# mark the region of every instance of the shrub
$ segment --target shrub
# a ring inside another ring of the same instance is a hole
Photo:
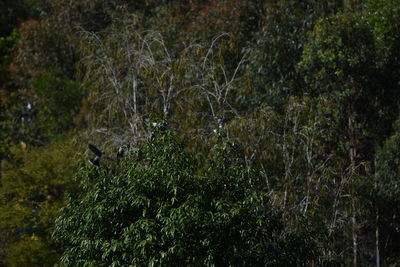
[[[227,143],[211,151],[210,155],[201,168],[194,156],[184,151],[185,146],[174,138],[170,133],[160,134],[141,148],[141,157],[134,160],[127,160],[120,164],[100,167],[82,167],[78,178],[81,182],[81,194],[71,195],[61,217],[57,219],[54,237],[65,249],[61,259],[61,266],[171,266],[175,265],[198,266],[275,266],[302,265],[312,259],[316,250],[308,235],[298,232],[287,233],[278,213],[268,201],[267,195],[263,190],[263,177],[260,172],[246,166],[235,146]]]

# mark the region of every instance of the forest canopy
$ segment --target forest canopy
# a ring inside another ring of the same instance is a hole
[[[143,265],[234,266],[371,266],[390,266],[400,262],[400,159],[400,6],[396,0],[207,0],[148,0],[144,1],[110,0],[4,0],[0,7],[0,266],[139,266]]]

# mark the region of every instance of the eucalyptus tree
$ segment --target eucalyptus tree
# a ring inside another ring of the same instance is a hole
[[[370,181],[366,191],[372,203],[372,207],[376,209],[376,243],[376,254],[381,257],[376,259],[379,266],[379,260],[384,264],[390,265],[399,260],[399,250],[396,244],[399,242],[399,230],[400,224],[399,215],[400,211],[398,207],[400,202],[400,183],[399,178],[400,172],[399,168],[400,164],[399,160],[400,156],[400,134],[399,136],[400,126],[399,121],[397,119],[396,132],[386,140],[381,148],[376,155],[376,171],[374,176],[374,180]]]
[[[243,55],[233,68],[225,64],[230,50],[229,45],[234,37],[227,33],[220,34],[208,44],[194,40],[185,40],[178,50],[168,41],[160,31],[143,28],[145,18],[134,14],[126,14],[120,18],[116,18],[108,29],[98,33],[84,32],[80,51],[84,56],[81,63],[83,87],[87,90],[88,119],[89,125],[88,134],[102,140],[107,139],[110,143],[140,142],[146,139],[148,135],[147,120],[167,120],[173,126],[195,139],[209,136],[217,122],[216,118],[226,116],[235,117],[237,113],[234,103],[240,77],[246,57]]]
[[[249,63],[247,69],[251,85],[250,92],[245,90],[245,93],[250,95],[243,99],[248,99],[246,108],[265,103],[272,106],[281,107],[289,97],[298,94],[299,87],[302,87],[302,78],[296,70],[296,65],[300,61],[304,46],[307,41],[308,32],[312,30],[315,24],[320,18],[339,11],[342,7],[342,1],[333,0],[317,1],[311,1],[307,0],[297,1],[277,0],[279,1],[266,1],[265,6],[261,13],[259,22],[261,25],[260,29],[255,33],[253,38],[246,49],[250,50]]]
[[[353,252],[353,264],[357,265],[359,260],[367,260],[371,250],[365,245],[367,240],[373,240],[373,232],[365,233],[363,212],[368,210],[368,206],[362,206],[365,202],[360,194],[357,183],[373,175],[375,147],[383,142],[384,138],[392,132],[393,111],[396,115],[396,105],[393,97],[397,95],[396,87],[387,87],[387,81],[379,56],[376,36],[365,17],[360,13],[351,13],[345,12],[323,19],[316,25],[304,50],[301,61],[298,66],[300,72],[304,75],[305,83],[302,95],[313,98],[315,102],[324,111],[325,117],[331,121],[332,136],[328,136],[325,142],[327,151],[333,151],[338,164],[335,168],[337,184],[335,191],[337,192],[340,210],[335,207],[332,212],[339,215],[341,219],[335,215],[336,221],[343,221],[344,225],[335,225],[340,232],[346,231],[351,237]],[[350,225],[345,226],[346,218],[349,218]]]

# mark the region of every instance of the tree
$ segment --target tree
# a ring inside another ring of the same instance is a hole
[[[399,132],[400,126],[398,119],[396,132],[385,141],[383,147],[376,153],[376,172],[373,180],[368,189],[368,196],[376,209],[377,223],[379,230],[377,240],[381,254],[382,263],[389,265],[399,261],[399,249],[397,245],[400,239],[400,221],[399,217],[400,211],[400,180],[399,182],[400,170],[399,168],[400,164],[400,136]],[[384,242],[378,242],[384,240]]]
[[[369,224],[365,221],[370,207],[358,190],[358,183],[373,175],[375,149],[392,131],[393,116],[397,114],[397,97],[398,93],[396,87],[388,86],[385,72],[386,68],[379,64],[380,60],[379,56],[376,36],[365,17],[356,12],[352,13],[345,12],[320,20],[312,32],[303,52],[302,59],[298,66],[300,72],[304,75],[305,83],[302,94],[314,99],[316,105],[324,104],[323,110],[331,122],[331,138],[327,138],[325,142],[329,147],[329,151],[334,151],[335,158],[341,159],[341,164],[336,166],[336,172],[341,174],[336,178],[343,187],[336,192],[343,205],[338,213],[350,219],[351,225],[339,227],[348,230],[346,235],[351,235],[353,250],[353,263],[357,264],[358,260],[371,260],[373,253],[364,244],[374,239],[375,233],[362,226]],[[346,193],[350,198],[344,197]]]
[[[297,73],[296,66],[301,59],[302,52],[307,39],[307,33],[311,31],[318,19],[328,14],[337,12],[341,7],[341,1],[334,0],[322,1],[311,1],[307,0],[297,1],[277,0],[266,3],[261,22],[262,26],[260,30],[254,34],[253,40],[247,46],[250,51],[248,69],[249,80],[250,80],[252,92],[255,96],[248,100],[250,103],[258,105],[262,103],[280,107],[291,96],[298,94],[299,89],[302,85],[301,76]]]
[[[119,165],[111,165],[98,168],[83,166],[79,173],[80,186],[81,190],[79,194],[71,195],[61,217],[57,219],[54,237],[65,250],[61,258],[61,266],[109,266],[156,265],[171,266],[176,265],[201,266],[230,265],[253,266],[274,266],[303,265],[315,257],[316,249],[306,231],[286,231],[278,212],[271,204],[263,187],[263,176],[254,169],[246,167],[236,147],[229,143],[225,143],[212,150],[207,158],[197,160],[185,151],[185,146],[169,132],[163,133],[157,132],[154,139],[140,148],[141,156],[135,159],[127,159]],[[199,161],[207,163],[199,165]]]

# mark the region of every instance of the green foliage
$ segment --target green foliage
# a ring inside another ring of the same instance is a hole
[[[6,114],[10,108],[11,104],[9,103],[11,99],[9,92],[5,88],[10,81],[8,67],[11,60],[11,56],[14,49],[16,43],[19,37],[19,34],[17,30],[13,30],[11,35],[4,37],[0,37],[0,141],[0,162],[7,154],[7,150],[6,141],[11,133],[7,130],[11,124],[9,118]]]
[[[397,132],[387,139],[382,147],[376,156],[376,175],[374,183],[370,188],[371,188],[369,197],[374,203],[379,216],[379,224],[381,231],[381,236],[382,240],[386,240],[386,248],[384,252],[388,263],[395,263],[400,252],[397,245],[400,239],[400,220],[398,215],[400,212],[400,182],[399,178],[400,174],[400,135],[397,129]]]
[[[59,215],[59,210],[64,200],[64,192],[73,190],[74,186],[72,179],[76,167],[75,150],[71,142],[60,140],[47,147],[26,149],[26,144],[19,146],[12,147],[10,160],[2,162],[1,168],[0,207],[0,232],[8,237],[5,243],[5,259],[7,266],[51,266],[58,257],[49,235],[53,228],[54,218]],[[47,258],[41,264],[42,258]]]
[[[357,13],[353,14],[344,13],[321,20],[310,35],[310,39],[305,48],[301,61],[298,66],[300,71],[303,75],[307,86],[304,90],[304,94],[314,97],[325,97],[334,103],[341,112],[336,115],[334,109],[332,114],[341,127],[347,127],[349,117],[355,123],[354,127],[360,131],[355,135],[361,135],[368,140],[363,144],[373,150],[374,142],[380,142],[390,132],[393,119],[397,112],[397,104],[393,97],[399,93],[394,87],[387,88],[387,80],[384,74],[385,69],[377,66],[377,52],[374,35],[364,18]],[[376,127],[366,127],[372,124]]]
[[[395,134],[386,140],[383,147],[377,154],[377,163],[376,163],[378,186],[376,194],[376,198],[382,200],[389,199],[393,206],[400,201],[400,185],[398,179],[395,178],[398,177],[400,169],[398,168],[399,164],[400,142],[400,138],[399,133],[395,133]]]
[[[0,37],[0,86],[3,87],[3,83],[5,82],[6,78],[6,66],[10,63],[11,59],[10,58],[13,51],[15,45],[19,37],[19,33],[15,28],[10,35],[5,37]]]
[[[36,117],[32,120],[40,130],[42,134],[54,135],[55,134],[64,132],[71,127],[73,115],[76,115],[80,108],[83,96],[83,92],[78,82],[71,81],[67,79],[60,79],[48,73],[42,73],[37,75],[33,81],[33,88],[39,100],[33,104],[33,108],[36,113]]]
[[[237,153],[235,147],[228,143],[210,152],[209,160],[200,170],[193,156],[184,151],[184,145],[176,140],[170,133],[158,133],[153,141],[148,142],[141,149],[141,158],[134,160],[126,160],[120,166],[82,167],[78,178],[81,182],[81,193],[70,197],[62,217],[57,220],[54,237],[65,249],[61,262],[61,266],[128,266],[135,265],[168,266],[177,265],[198,266],[233,265],[250,266],[276,266],[301,265],[315,257],[315,248],[309,238],[299,232],[286,232],[279,215],[269,202],[266,194],[262,191],[263,179],[259,172],[246,166]]]
[[[62,265],[192,265],[333,265],[371,265],[375,260],[375,242],[380,247],[382,265],[399,263],[398,180],[398,127],[392,123],[399,117],[400,79],[400,8],[397,0],[300,0],[215,0],[211,1],[191,0],[84,0],[74,1],[52,0],[3,0],[0,5],[0,157],[2,161],[0,181],[0,263],[9,266],[51,266],[63,252]],[[53,141],[70,129],[78,134],[80,139],[98,144],[107,152],[122,144],[141,147],[136,158],[130,158],[118,165],[104,161],[101,169],[82,167],[79,176],[81,188],[71,196],[54,236],[66,247],[58,247],[48,238],[65,191],[75,190],[70,179],[76,162],[69,157],[83,151],[83,144],[77,147],[68,141]],[[181,136],[188,137],[188,145],[183,145],[168,134],[161,134],[149,143],[141,145],[150,135],[150,124],[162,119]],[[243,151],[227,142],[233,140]],[[317,256],[315,246],[321,248]]]
[[[58,253],[49,241],[45,239],[41,238],[34,234],[22,234],[20,240],[13,243],[7,248],[7,253],[4,260],[7,265],[5,266],[14,267],[49,267],[54,265],[57,261],[59,257]]]
[[[368,22],[371,26],[376,36],[377,43],[379,48],[379,52],[382,53],[383,59],[390,55],[394,47],[398,46],[398,38],[400,26],[398,19],[400,15],[400,8],[397,1],[393,0],[366,0],[366,10],[368,11],[368,15],[366,18]]]
[[[342,91],[344,96],[351,94],[362,94],[367,88],[351,88],[360,85],[365,85],[369,77],[373,77],[372,73],[375,69],[374,58],[375,60],[375,46],[374,37],[368,25],[357,14],[348,14],[344,13],[328,18],[322,19],[316,26],[311,34],[310,39],[304,51],[301,63],[299,65],[300,69],[304,74],[304,79],[311,90],[310,94],[320,94],[326,92]],[[341,84],[342,88],[332,88],[335,84]],[[350,90],[356,90],[354,93]]]
[[[4,90],[4,103],[0,103],[2,111],[0,115],[2,118],[0,125],[2,131],[0,136],[4,139],[8,138],[17,143],[21,141],[27,142],[31,144],[44,144],[57,135],[72,129],[74,116],[79,112],[83,97],[83,91],[79,83],[70,80],[66,78],[58,78],[48,73],[44,72],[37,75],[32,82],[33,91],[26,91]]]
[[[367,20],[375,35],[378,56],[376,60],[381,69],[382,81],[382,87],[386,97],[385,102],[388,107],[385,115],[392,121],[396,120],[398,111],[398,102],[396,101],[400,96],[400,79],[399,81],[400,73],[400,25],[399,21],[400,13],[400,8],[397,1],[386,0],[384,1],[380,1],[368,0],[366,4],[367,15],[365,19]]]
[[[276,5],[266,5],[262,22],[263,26],[255,35],[253,40],[250,44],[251,51],[249,60],[248,69],[252,85],[252,89],[256,91],[256,96],[254,100],[258,104],[262,102],[272,105],[281,105],[288,97],[297,93],[296,90],[301,84],[300,78],[297,73],[295,68],[301,57],[304,45],[307,40],[307,34],[313,27],[318,18],[329,12],[334,12],[341,6],[340,1],[324,1],[317,3],[313,1],[277,1]]]
[[[376,34],[366,18],[360,13],[353,13],[342,13],[325,18],[318,22],[311,34],[298,67],[305,80],[303,94],[312,99],[317,103],[326,103],[322,109],[327,117],[331,122],[329,128],[331,135],[319,145],[326,146],[333,155],[334,159],[340,164],[336,166],[336,171],[342,169],[346,174],[336,178],[347,183],[346,189],[350,198],[341,200],[343,212],[342,216],[364,222],[356,227],[354,222],[351,230],[338,235],[347,235],[350,240],[363,239],[359,244],[353,245],[353,249],[360,249],[356,256],[361,255],[359,261],[368,264],[374,256],[364,244],[375,238],[372,225],[365,222],[374,219],[376,207],[374,202],[361,185],[369,184],[371,189],[370,177],[374,176],[374,162],[375,148],[383,142],[393,131],[392,124],[398,113],[398,90],[391,80],[394,76],[390,73],[388,80],[387,66],[379,52],[379,41]],[[343,229],[348,229],[350,225],[343,225]]]

